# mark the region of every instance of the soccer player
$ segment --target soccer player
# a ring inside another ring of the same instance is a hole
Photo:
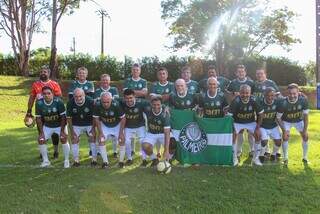
[[[131,71],[132,76],[128,78],[125,80],[124,85],[123,91],[126,91],[124,90],[129,89],[134,90],[135,96],[138,98],[146,98],[147,96],[148,91],[147,86],[147,81],[144,79],[140,77],[141,72],[141,68],[139,64],[135,63],[137,64],[133,64]]]
[[[115,87],[110,86],[110,83],[111,79],[109,74],[102,74],[100,77],[100,87],[95,90],[94,95],[94,99],[96,100],[100,98],[101,93],[105,92],[109,92],[111,93],[113,98],[119,98],[119,93],[117,88]]]
[[[47,86],[51,88],[55,97],[60,97],[62,96],[61,89],[58,83],[50,79],[49,80],[50,74],[50,69],[45,66],[41,68],[39,80],[36,81],[32,84],[31,91],[29,98],[28,105],[27,113],[25,117],[25,121],[26,119],[27,121],[28,117],[33,117],[32,114],[32,108],[36,100],[39,100],[43,98],[42,91],[43,86]],[[51,137],[54,148],[53,158],[55,159],[58,158],[59,153],[58,151],[59,137],[57,134],[53,133]],[[38,128],[38,132],[40,132],[39,127]]]
[[[168,149],[170,138],[170,121],[169,114],[165,112],[162,106],[161,97],[155,97],[151,99],[151,108],[146,109],[146,113],[148,120],[147,125],[148,123],[148,131],[145,137],[142,141],[142,147],[144,152],[151,158],[152,162],[151,167],[155,166],[160,162],[158,160],[153,152],[153,147],[156,143],[160,143],[160,144],[165,146],[165,150],[169,150]],[[142,167],[146,167],[148,163],[146,159],[142,163]]]
[[[277,121],[276,115],[279,110],[280,104],[281,104],[281,100],[277,98],[276,97],[276,92],[274,88],[272,87],[267,87],[264,91],[264,98],[260,98],[259,101],[259,105],[263,108],[264,112],[264,117],[262,121],[260,129],[261,135],[261,146],[260,161],[264,163],[265,156],[265,152],[268,141],[270,138],[273,139],[274,143],[273,152],[270,157],[271,162],[272,161],[276,161],[278,157],[279,149],[281,145],[281,135]]]
[[[126,89],[124,92],[124,100],[121,100],[120,103],[125,113],[126,119],[125,128],[124,133],[125,131],[125,142],[126,154],[127,158],[126,165],[130,165],[133,163],[132,154],[132,144],[136,139],[141,144],[145,136],[145,119],[143,115],[147,107],[150,107],[149,103],[145,100],[135,97],[135,91],[131,89]],[[145,160],[146,156],[145,151],[141,150],[142,159]]]
[[[277,118],[279,118],[280,126],[282,130],[283,134],[283,142],[282,146],[284,158],[284,164],[287,165],[288,163],[288,143],[290,136],[290,130],[293,126],[300,133],[302,140],[303,157],[302,160],[304,164],[308,164],[307,154],[308,152],[308,123],[309,123],[308,119],[308,115],[309,111],[307,97],[300,95],[298,85],[293,83],[289,85],[287,89],[288,95],[281,104],[279,113],[277,114]]]
[[[67,122],[70,130],[71,136],[72,146],[72,150],[74,161],[73,166],[76,167],[80,166],[79,157],[79,148],[80,136],[83,132],[88,136],[88,140],[90,143],[90,148],[92,152],[92,158],[91,165],[93,166],[97,165],[97,157],[95,139],[95,131],[92,125],[93,123],[92,114],[93,116],[93,106],[94,102],[92,98],[88,96],[86,96],[84,91],[80,88],[76,88],[73,93],[73,98],[67,102]]]
[[[226,90],[227,92],[232,94],[234,97],[239,95],[239,92],[241,85],[249,85],[252,90],[254,86],[254,82],[251,79],[247,77],[246,69],[245,66],[240,64],[241,65],[238,65],[235,73],[237,78],[231,81]],[[250,148],[250,152],[249,155],[252,156],[253,156],[254,152],[254,143],[255,141],[254,136],[250,135],[250,133],[248,133],[248,139]],[[238,137],[238,144],[237,142],[238,148],[238,152],[237,150],[238,156],[240,156],[242,152],[241,147],[242,149],[243,139],[243,133],[242,131]]]
[[[48,158],[47,151],[47,147],[46,142],[53,133],[56,133],[60,137],[64,155],[64,168],[70,168],[69,157],[70,147],[67,139],[66,126],[66,118],[65,113],[66,115],[65,107],[62,100],[58,97],[54,97],[53,90],[48,86],[44,86],[42,89],[42,93],[43,97],[36,102],[36,119],[37,125],[39,129],[39,135],[38,139],[39,149],[42,156],[43,161],[40,166],[42,167],[46,167],[50,166],[50,162]]]
[[[203,114],[203,117],[208,118],[214,118],[223,117],[227,112],[229,106],[225,97],[224,98],[224,94],[218,91],[218,83],[217,79],[213,77],[209,77],[207,80],[207,89],[206,93],[203,93],[199,95],[199,101],[198,99],[199,106],[202,110]]]
[[[190,92],[187,87],[186,83],[184,79],[177,79],[175,83],[175,88],[176,92],[172,92],[169,97],[169,107],[171,108],[183,110],[184,109],[189,110],[193,109],[196,105],[197,100],[195,95],[191,93]]]
[[[88,72],[87,68],[83,67],[81,67],[77,69],[76,74],[76,80],[73,81],[69,87],[68,93],[69,97],[69,99],[72,99],[73,97],[73,93],[76,88],[82,88],[87,96],[90,96],[92,99],[94,95],[94,86],[93,82],[87,80]]]
[[[197,82],[193,80],[191,80],[192,73],[191,72],[191,68],[190,66],[186,66],[182,68],[181,73],[181,78],[184,79],[187,85],[188,91],[190,94],[194,94],[199,92],[199,87],[198,82]]]
[[[268,87],[274,89],[276,95],[279,95],[280,93],[280,92],[279,88],[275,82],[269,79],[267,79],[267,74],[265,69],[261,68],[256,70],[256,81],[254,82],[253,91],[253,95],[258,98],[259,97],[263,97],[265,93],[265,91]]]
[[[157,96],[159,96],[162,98],[162,102],[167,103],[169,98],[170,93],[174,91],[174,84],[166,79],[168,79],[168,72],[166,68],[162,67],[157,71],[157,75],[158,81],[152,84],[150,93],[150,97],[153,98]]]
[[[125,115],[118,101],[112,98],[112,94],[109,92],[103,92],[100,99],[96,103],[94,109],[94,114],[93,116],[95,121],[95,125],[97,126],[99,134],[99,148],[103,162],[102,168],[106,168],[108,165],[108,160],[105,143],[108,140],[115,140],[119,142],[119,167],[123,168],[124,166],[125,146],[124,141],[124,128],[126,121]]]
[[[241,131],[246,129],[248,132],[256,137],[256,141],[255,142],[254,147],[255,154],[253,158],[253,164],[258,165],[262,165],[259,158],[261,147],[260,141],[258,140],[260,137],[260,127],[262,122],[263,116],[263,110],[253,96],[251,96],[251,87],[248,85],[240,85],[240,95],[235,97],[231,103],[229,111],[232,115],[234,119],[234,129],[233,160],[234,166],[238,165],[238,161],[237,152],[238,151],[237,144],[237,137]],[[257,114],[257,123],[255,117]]]
[[[217,76],[217,72],[215,68],[216,67],[212,65],[208,67],[207,78],[202,79],[199,83],[199,86],[202,93],[206,93],[207,89],[207,82],[208,78],[213,77],[217,79],[218,83],[218,92],[222,92],[224,93],[226,89],[230,82],[230,80],[222,76]]]

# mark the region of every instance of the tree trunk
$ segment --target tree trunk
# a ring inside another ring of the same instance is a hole
[[[51,78],[55,79],[59,77],[57,61],[57,55],[56,40],[56,36],[57,18],[57,0],[53,0],[52,20],[51,41],[51,51],[50,62]]]

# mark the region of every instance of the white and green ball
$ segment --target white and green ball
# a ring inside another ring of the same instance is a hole
[[[160,161],[157,165],[157,167],[156,168],[159,173],[164,174],[169,174],[171,172],[171,168],[172,168],[170,163],[167,161]]]

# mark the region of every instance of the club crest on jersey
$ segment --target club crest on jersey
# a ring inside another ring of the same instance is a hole
[[[72,113],[77,113],[77,109],[75,108],[74,107],[72,111],[74,112]]]
[[[165,90],[166,93],[169,93],[169,89],[167,87]]]
[[[272,107],[272,110],[275,110],[276,108],[276,106],[274,104]]]
[[[299,104],[297,108],[299,109],[297,110],[299,110],[303,109],[302,108],[301,104],[300,106]]]
[[[53,107],[52,110],[52,112],[57,112],[57,108]]]
[[[86,107],[84,110],[84,112],[88,113],[89,112],[89,108]]]
[[[191,103],[190,99],[189,101],[188,99],[186,102],[187,105],[190,105]]]
[[[157,122],[160,126],[161,122],[160,119],[159,121],[158,119]]]
[[[220,106],[221,104],[218,100],[216,103],[217,106]]]
[[[89,89],[88,88],[87,86],[84,86],[84,89],[85,91]]]
[[[112,111],[111,110],[109,114],[111,115],[109,116],[114,116],[114,112]]]
[[[197,153],[203,151],[207,146],[208,141],[207,138],[206,133],[202,130],[200,128],[197,123],[193,122],[191,122],[183,127],[180,133],[179,137],[179,141],[182,147],[187,151],[193,153]]]
[[[139,88],[142,88],[142,84],[140,82],[138,85]]]
[[[139,111],[138,108],[135,108],[134,111],[136,113],[140,112]]]
[[[262,90],[265,90],[266,88],[267,87],[263,85],[262,88]]]
[[[190,90],[192,91],[196,89],[195,88],[194,86],[190,86]]]
[[[249,106],[248,109],[250,112],[252,110],[252,106]]]

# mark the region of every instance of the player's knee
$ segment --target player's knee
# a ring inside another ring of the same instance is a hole
[[[142,144],[142,148],[147,155],[151,155],[153,152],[153,146],[150,144],[145,142],[145,143]]]

